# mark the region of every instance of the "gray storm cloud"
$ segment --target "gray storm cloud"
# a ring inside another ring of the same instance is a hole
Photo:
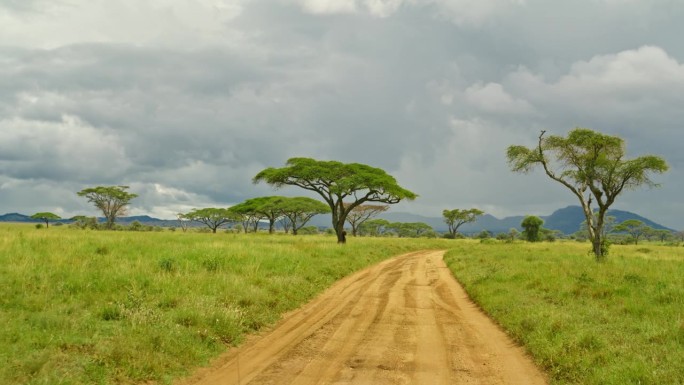
[[[384,168],[421,197],[396,209],[438,217],[444,208],[479,207],[494,215],[544,214],[575,202],[571,194],[538,174],[512,175],[505,162],[505,148],[512,144],[533,145],[541,128],[560,135],[579,125],[625,138],[630,156],[652,153],[665,157],[673,169],[658,179],[663,188],[626,193],[615,207],[631,210],[672,227],[684,228],[680,192],[684,187],[684,160],[678,145],[684,141],[680,125],[684,117],[684,48],[676,37],[683,35],[684,4],[672,2],[585,0],[576,2],[517,0],[381,0],[137,1],[131,0],[59,1],[0,1],[0,179],[0,212],[50,210],[69,215],[92,209],[74,192],[96,184],[128,184],[140,195],[130,212],[168,217],[185,208],[233,204],[250,197],[274,193],[268,186],[251,184],[251,178],[264,167],[281,165],[292,155],[360,162]],[[277,192],[297,196],[296,188]]]

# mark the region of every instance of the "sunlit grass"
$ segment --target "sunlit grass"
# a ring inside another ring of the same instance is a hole
[[[475,301],[533,354],[537,363],[548,372],[554,384],[684,384],[684,248],[645,243],[634,246],[613,246],[607,261],[598,265],[588,253],[588,243],[564,242],[534,244],[463,240],[420,240],[389,238],[350,238],[347,246],[337,246],[335,237],[153,232],[96,232],[57,227],[38,230],[31,225],[0,224],[0,384],[116,384],[169,383],[242,341],[244,336],[276,322],[282,314],[303,304],[340,278],[390,256],[421,249],[452,249],[445,259]]]
[[[474,300],[532,354],[539,365],[548,372],[554,384],[684,384],[684,248],[647,244],[635,246],[613,246],[607,262],[598,264],[587,253],[588,245],[571,242],[551,244],[480,244],[463,242],[445,257],[449,265]]]
[[[0,384],[99,384],[159,382],[167,383],[215,357],[228,347],[239,343],[244,336],[274,322],[285,312],[299,306],[343,276],[388,257],[417,249],[443,247],[444,241],[355,238],[345,246],[337,246],[335,237],[311,236],[176,233],[100,232],[54,227],[38,230],[28,225],[0,225],[0,354]]]

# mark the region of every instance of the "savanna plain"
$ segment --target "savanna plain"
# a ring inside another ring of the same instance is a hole
[[[124,232],[77,230],[65,226],[39,230],[30,225],[1,224],[0,237],[0,384],[172,384],[242,342],[246,336],[272,326],[283,314],[306,303],[342,277],[396,255],[418,250],[448,250],[444,261],[474,301],[517,342],[523,346],[553,384],[684,384],[684,247],[651,243],[629,246],[614,245],[606,262],[598,263],[588,254],[589,244],[570,241],[543,243],[435,239],[351,238],[345,246],[337,245],[335,237],[322,235],[299,236],[258,234],[171,232]]]

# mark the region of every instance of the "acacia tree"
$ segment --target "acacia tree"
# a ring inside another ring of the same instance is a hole
[[[367,205],[358,205],[353,209],[349,211],[346,221],[351,225],[352,230],[352,234],[355,238],[357,236],[357,232],[360,226],[369,219],[376,216],[381,213],[389,209],[389,205]]]
[[[246,235],[250,228],[256,233],[258,229],[259,222],[263,219],[265,219],[264,215],[260,212],[256,211],[254,205],[247,204],[244,202],[233,206],[232,205],[229,209],[239,220]]]
[[[194,209],[188,213],[181,215],[186,219],[202,223],[212,230],[212,233],[216,233],[218,228],[227,223],[235,222],[239,220],[229,209],[223,208],[204,208],[202,209]]]
[[[455,238],[457,233],[460,226],[466,223],[474,222],[478,217],[484,214],[484,212],[475,208],[470,209],[464,209],[444,210],[443,213],[444,220],[448,227],[448,231],[451,237]]]
[[[540,241],[540,234],[544,221],[540,218],[536,216],[526,216],[521,223],[521,227],[524,228],[523,235],[527,241],[532,242],[536,242]]]
[[[61,217],[53,213],[49,212],[40,212],[31,216],[32,219],[37,219],[42,220],[46,223],[46,228],[49,228],[49,221],[52,220],[57,220],[61,219]]]
[[[602,235],[606,212],[615,201],[618,195],[626,189],[633,189],[641,185],[656,186],[650,177],[652,173],[663,173],[669,168],[662,158],[652,155],[644,156],[633,159],[625,159],[625,147],[623,138],[606,135],[583,127],[571,130],[567,137],[557,136],[544,137],[545,130],[539,135],[537,146],[532,148],[516,145],[507,148],[508,163],[513,171],[527,173],[537,165],[541,165],[548,177],[569,189],[579,200],[585,216],[593,253],[598,261],[602,260],[607,252],[607,245]],[[595,202],[598,207],[596,211],[592,206]]]
[[[387,228],[390,224],[390,222],[384,219],[372,219],[365,222],[359,226],[359,233],[373,236],[377,236],[382,235]]]
[[[130,186],[96,186],[98,187],[87,188],[77,193],[80,196],[85,197],[99,209],[101,210],[106,221],[105,226],[108,229],[112,229],[116,218],[125,215],[127,207],[131,200],[139,195],[131,193],[126,191]]]
[[[415,238],[423,236],[435,231],[433,229],[430,225],[422,222],[412,222],[408,223],[402,222],[394,222],[387,225],[387,229],[396,233],[398,237],[403,238]]]
[[[367,202],[379,202],[389,204],[399,203],[403,199],[413,200],[418,196],[414,193],[399,186],[394,178],[381,169],[358,163],[347,164],[335,161],[321,161],[308,158],[291,158],[286,163],[286,167],[280,168],[268,168],[258,173],[253,179],[254,184],[263,181],[277,188],[287,185],[291,185],[315,192],[321,196],[331,209],[333,228],[337,234],[338,243],[344,243],[346,239],[344,225],[349,212],[358,206]],[[351,199],[351,203],[343,203]]]
[[[275,222],[284,215],[282,208],[285,198],[278,196],[270,196],[266,197],[251,198],[240,204],[232,207],[238,207],[233,209],[234,210],[240,211],[246,214],[249,213],[253,214],[261,219],[266,219],[269,223],[269,233],[272,234],[274,233]]]
[[[624,232],[630,235],[633,240],[635,245],[639,244],[638,243],[639,239],[650,234],[653,230],[651,227],[639,220],[635,219],[628,219],[616,225],[613,230],[619,232]]]
[[[303,228],[312,217],[319,214],[329,213],[331,210],[326,204],[314,199],[306,197],[295,197],[293,198],[285,198],[282,205],[282,209],[283,215],[287,218],[288,226],[292,228],[293,235],[297,235],[298,231]]]
[[[651,229],[651,235],[657,238],[660,242],[664,242],[668,240],[670,240],[674,237],[675,233],[669,230],[663,229]]]
[[[180,213],[178,213],[177,216],[177,220],[183,232],[187,232],[190,220],[186,217],[186,214]]]

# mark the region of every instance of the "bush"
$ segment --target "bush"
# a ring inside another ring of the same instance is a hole
[[[42,224],[39,223],[35,225],[35,228],[38,229],[42,229],[44,227],[43,224]]]
[[[311,235],[318,234],[318,228],[315,226],[307,226],[298,230],[298,234],[305,235]]]
[[[136,220],[136,221],[131,222],[128,227],[128,230],[133,231],[142,231],[144,227],[142,223]]]

